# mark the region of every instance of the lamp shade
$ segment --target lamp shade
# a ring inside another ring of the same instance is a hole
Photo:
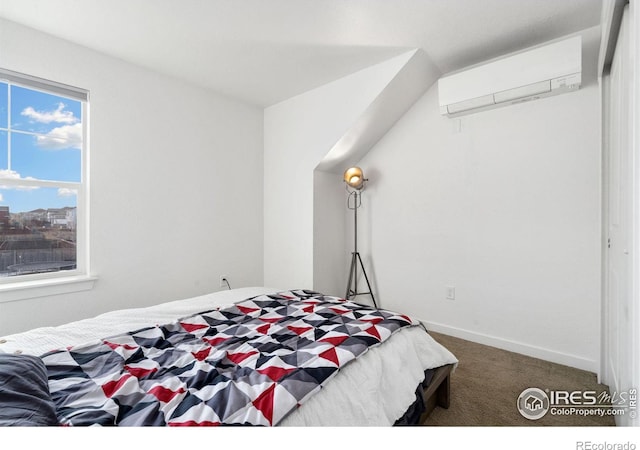
[[[351,187],[358,190],[363,189],[365,180],[362,169],[358,167],[351,167],[344,172],[344,181]]]

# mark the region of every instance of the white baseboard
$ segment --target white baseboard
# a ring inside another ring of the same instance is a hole
[[[483,334],[433,322],[427,321],[421,321],[428,330],[481,344],[490,346],[563,365],[595,373],[599,371],[599,362],[573,355],[497,337]]]

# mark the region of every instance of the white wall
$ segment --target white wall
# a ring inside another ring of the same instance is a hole
[[[412,314],[428,323],[431,329],[592,371],[598,370],[600,313],[600,173],[599,96],[595,74],[598,29],[587,30],[584,69],[585,83],[580,91],[453,119],[438,115],[437,86],[432,87],[359,164],[371,180],[363,194],[359,246],[365,260],[380,306]],[[455,301],[445,299],[446,286],[455,286]]]
[[[344,226],[344,216],[347,209],[346,203],[339,200],[345,191],[342,174],[316,170],[313,174],[314,179],[313,200],[314,204],[313,237],[313,289],[328,295],[343,296],[346,290],[348,272],[345,266],[350,260],[352,250],[347,245],[346,234],[351,230]]]
[[[412,56],[413,51],[343,78],[265,109],[264,117],[264,280],[267,286],[313,289],[314,275],[314,171],[321,161],[353,126],[357,124],[360,117]],[[340,239],[340,231],[335,239]]]
[[[0,21],[0,67],[90,89],[91,100],[90,140],[91,269],[99,278],[92,291],[0,304],[0,336],[41,325],[53,325],[94,315],[108,310],[149,305],[219,290],[219,275],[229,275],[232,287],[263,284],[263,200],[262,111],[207,91],[143,69],[6,21]]]

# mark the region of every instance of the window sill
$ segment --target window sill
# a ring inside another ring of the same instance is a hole
[[[68,277],[52,278],[40,280],[36,280],[0,285],[0,303],[16,301],[47,296],[64,294],[89,290],[93,288],[97,277],[93,276],[72,276]]]

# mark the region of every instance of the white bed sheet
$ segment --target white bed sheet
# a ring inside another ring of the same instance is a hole
[[[322,390],[313,396],[303,405],[280,422],[279,426],[389,426],[402,416],[415,399],[415,389],[423,379],[425,370],[448,364],[457,365],[457,359],[453,354],[417,326],[398,331],[383,344],[372,348],[356,360],[342,368]],[[217,292],[149,307],[128,309],[110,312],[91,318],[55,327],[44,327],[0,338],[0,352],[30,354],[38,356],[50,350],[69,346],[98,342],[103,338],[149,326],[168,323],[189,315],[235,303],[257,295],[269,294],[287,290],[262,287],[249,287]]]

